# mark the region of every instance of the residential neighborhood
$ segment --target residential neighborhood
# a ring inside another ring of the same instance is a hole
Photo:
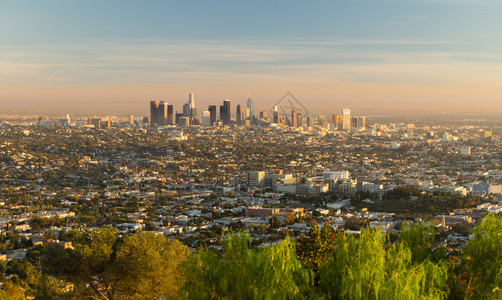
[[[0,128],[1,229],[5,241],[2,245],[7,260],[16,255],[12,250],[27,250],[26,245],[41,245],[57,241],[69,230],[113,226],[121,232],[152,231],[180,241],[195,249],[203,245],[218,247],[222,233],[231,230],[245,230],[251,233],[256,244],[277,241],[288,235],[293,236],[308,233],[312,222],[355,233],[366,228],[379,228],[384,232],[398,235],[401,224],[424,222],[434,225],[439,234],[436,242],[450,245],[453,252],[466,241],[469,230],[488,212],[499,213],[502,208],[502,144],[499,137],[500,124],[489,127],[470,124],[462,126],[440,122],[369,124],[364,128],[354,128],[350,131],[330,130],[322,115],[313,125],[296,128],[279,125],[270,126],[180,127],[176,126],[164,127],[133,126],[129,123],[114,122],[110,128],[99,129],[66,122],[45,126],[37,124],[12,125],[6,121]]]

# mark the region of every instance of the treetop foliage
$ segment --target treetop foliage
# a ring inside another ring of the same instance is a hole
[[[151,232],[140,232],[119,236],[116,229],[110,227],[79,232],[71,231],[64,233],[64,237],[74,243],[73,250],[60,247],[36,248],[29,253],[27,261],[0,263],[1,274],[7,274],[0,289],[0,299],[25,299],[29,294],[39,299],[240,299],[500,299],[502,295],[502,219],[489,213],[471,233],[471,238],[462,252],[445,255],[446,251],[440,252],[442,246],[434,245],[434,228],[422,224],[414,225],[404,224],[396,241],[391,243],[389,237],[379,230],[363,229],[359,235],[337,232],[327,223],[321,228],[314,222],[310,233],[295,240],[287,237],[278,244],[268,244],[252,247],[250,235],[241,231],[223,235],[221,249],[203,248],[193,253],[177,240],[167,241],[165,237]],[[42,270],[36,267],[38,261],[42,261]]]

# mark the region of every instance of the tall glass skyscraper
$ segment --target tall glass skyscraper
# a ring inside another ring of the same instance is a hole
[[[216,121],[217,114],[216,105],[211,105],[208,108],[209,113],[210,111],[210,126],[214,126],[214,124]]]
[[[249,113],[249,117],[248,115],[250,122],[251,126],[252,125],[254,121],[253,103],[253,102],[251,98],[250,97],[248,92],[247,109]]]
[[[192,93],[189,94],[188,109],[188,114],[187,116],[191,118],[197,116],[196,108],[195,107],[194,94]]]
[[[243,112],[240,104],[238,104],[236,110],[236,122],[238,125],[242,125],[243,123]]]
[[[220,106],[220,118],[223,123],[223,125],[226,125],[231,123],[231,100],[227,99],[225,99],[223,103],[224,104]]]
[[[168,105],[167,110],[167,124],[169,125],[173,125],[175,124],[174,117],[173,105]]]
[[[150,126],[163,126],[168,125],[168,103],[163,101],[150,101]]]
[[[157,126],[159,123],[159,111],[160,101],[150,101],[150,126]]]
[[[159,109],[158,114],[159,112],[158,119],[158,124],[159,126],[163,126],[168,125],[168,103],[166,102],[161,101],[159,105]]]

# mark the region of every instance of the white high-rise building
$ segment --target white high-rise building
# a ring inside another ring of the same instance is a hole
[[[328,179],[334,179],[338,178],[339,179],[349,179],[350,177],[350,173],[347,171],[331,171],[325,170],[323,173],[323,177],[325,180]]]
[[[465,156],[470,156],[471,154],[471,147],[469,146],[462,146],[460,149],[460,155]]]
[[[348,131],[349,131],[351,126],[351,122],[350,109],[343,109],[342,112],[342,129]]]
[[[202,126],[206,127],[210,127],[211,125],[211,115],[210,111],[203,111],[202,116]]]

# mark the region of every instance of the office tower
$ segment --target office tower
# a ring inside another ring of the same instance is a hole
[[[59,121],[62,126],[70,126],[70,117],[68,113],[66,116],[66,117],[60,119]]]
[[[253,103],[253,102],[249,95],[249,91],[248,93],[248,97],[247,104],[248,115],[251,125],[253,125],[254,120]]]
[[[113,123],[109,120],[104,120],[100,121],[99,129],[100,128],[111,128],[112,124]]]
[[[358,123],[358,118],[356,117],[352,117],[351,120],[351,127],[354,128],[359,128]]]
[[[293,109],[291,112],[291,127],[297,128],[298,126],[298,114],[294,108]]]
[[[460,155],[465,156],[470,156],[471,154],[471,147],[469,146],[462,146],[460,149]]]
[[[226,121],[226,109],[224,105],[220,105],[219,110],[220,110],[219,117],[220,115],[219,120],[223,123],[221,124],[225,124],[224,118]]]
[[[158,124],[159,126],[163,126],[167,125],[168,106],[168,103],[166,102],[160,101],[158,111]]]
[[[230,124],[232,120],[231,113],[231,100],[229,99],[225,99],[223,104],[226,108],[227,116],[227,124]]]
[[[191,112],[193,111],[191,110],[196,108],[195,107],[194,97],[193,93],[190,93],[189,96],[188,106],[189,110],[189,117],[193,116],[192,115]]]
[[[99,117],[90,117],[92,118],[88,118],[88,125],[92,125],[95,126],[93,127],[98,129],[101,128],[101,118]]]
[[[242,109],[240,104],[238,104],[236,110],[236,123],[239,125],[243,125],[243,114]]]
[[[149,117],[145,116],[144,118],[143,116],[142,123],[145,124],[149,124],[150,122],[150,121]]]
[[[342,130],[343,126],[343,119],[342,115],[338,115],[334,114],[333,117],[333,123],[335,124],[336,128],[336,130]]]
[[[350,109],[343,109],[342,112],[342,120],[343,118],[342,125],[342,129],[348,131],[350,130],[351,120],[350,113]]]
[[[188,116],[191,117],[195,117],[197,116],[196,107],[195,109],[194,94],[192,93],[189,94],[188,111]]]
[[[150,126],[158,126],[159,122],[158,118],[159,116],[159,111],[160,101],[150,101]]]
[[[279,114],[277,106],[273,106],[273,123],[278,124],[280,123],[280,114]]]
[[[303,125],[303,119],[301,113],[297,113],[297,125],[298,127],[302,127]]]
[[[167,108],[167,125],[174,125],[175,123],[174,118],[173,105],[168,105]]]
[[[180,113],[176,113],[175,116],[175,122],[178,126],[180,123],[180,118],[184,117],[184,114]]]
[[[40,120],[38,124],[38,125],[43,126],[50,127],[54,125],[54,121],[49,119],[50,120]]]
[[[224,104],[220,106],[220,119],[223,123],[223,125],[225,125],[230,124],[231,120],[231,100],[227,99],[225,99],[223,103]]]
[[[183,116],[189,117],[190,112],[189,105],[188,103],[187,103],[183,105]]]
[[[203,111],[202,116],[202,126],[207,127],[213,126],[211,124],[211,112],[209,111]]]
[[[190,118],[188,117],[183,116],[179,118],[179,122],[178,125],[183,127],[187,127],[190,126]]]
[[[260,114],[260,120],[267,120],[268,115],[267,111],[261,111]]]
[[[201,122],[199,118],[195,116],[191,118],[190,119],[190,124],[193,125],[201,125]]]
[[[313,116],[308,116],[307,121],[307,127],[312,128],[315,126],[315,120]]]
[[[167,102],[161,101],[150,101],[150,126],[162,126],[167,125],[168,106]]]
[[[365,117],[358,117],[358,128],[365,129]]]
[[[210,126],[214,126],[215,121],[216,123],[217,116],[216,105],[211,105],[208,108],[209,113],[210,111]]]
[[[343,116],[341,115],[335,115],[337,114],[333,115],[333,122],[336,123],[343,123]]]
[[[135,116],[131,115],[129,117],[129,125],[134,125],[134,117]]]
[[[261,171],[248,171],[248,185],[251,186],[263,186],[264,184],[264,182],[265,172]]]

